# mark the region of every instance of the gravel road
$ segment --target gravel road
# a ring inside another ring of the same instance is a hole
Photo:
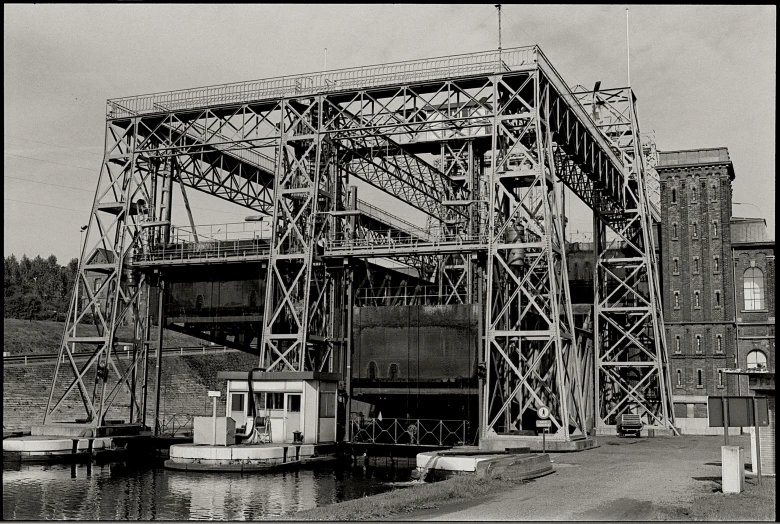
[[[478,501],[472,501],[406,515],[403,520],[484,521],[503,520],[618,520],[652,520],[657,513],[658,508],[665,505],[684,505],[698,494],[720,489],[720,448],[723,444],[723,436],[684,436],[678,437],[635,438],[598,437],[599,448],[578,453],[550,454],[554,464],[555,473],[535,480],[512,490]],[[746,462],[750,460],[749,436],[731,436],[730,444],[744,446]]]

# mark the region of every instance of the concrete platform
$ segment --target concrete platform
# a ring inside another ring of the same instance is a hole
[[[3,439],[3,452],[4,462],[33,461],[60,461],[76,459],[81,460],[88,460],[95,453],[111,449],[113,447],[112,438],[108,437],[92,438],[87,438],[60,436],[46,436],[33,435]]]
[[[465,451],[434,451],[417,454],[416,465],[416,476],[422,480],[432,477],[445,477],[457,474],[472,474],[482,477],[500,475],[508,478],[523,479],[530,479],[549,474],[554,471],[549,455],[545,454],[525,453],[518,454],[510,453],[492,453],[481,451],[469,450]]]
[[[165,463],[165,467],[171,469],[206,471],[252,471],[266,470],[287,465],[298,465],[315,461],[320,461],[323,457],[316,456],[314,444],[267,444],[222,446],[191,444],[177,444],[171,446],[169,452],[169,459]]]
[[[529,447],[531,452],[542,452],[543,444],[543,440],[541,436],[496,436],[483,438],[479,448],[486,451],[505,451],[508,449],[522,447]],[[597,440],[592,437],[584,437],[566,441],[547,437],[544,446],[546,452],[562,453],[563,452],[577,452],[595,448],[599,446]]]

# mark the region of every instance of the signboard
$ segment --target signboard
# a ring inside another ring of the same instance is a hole
[[[536,427],[539,428],[551,428],[551,422],[548,418],[544,420],[537,420],[536,423]]]
[[[221,391],[208,391],[208,397],[217,397],[217,398],[221,396]]]
[[[537,409],[537,414],[540,419],[546,419],[548,418],[550,413],[549,408],[546,407],[546,406],[542,406]]]
[[[767,399],[764,397],[742,396],[727,396],[721,397],[709,396],[707,400],[708,408],[709,427],[724,427],[723,403],[726,402],[728,407],[728,427],[752,427],[756,426],[754,413],[754,401],[758,410],[758,426],[765,427],[769,425],[769,417]]]

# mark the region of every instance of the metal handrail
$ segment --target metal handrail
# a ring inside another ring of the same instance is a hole
[[[118,118],[141,114],[199,107],[207,105],[255,101],[292,96],[304,96],[318,93],[383,86],[413,80],[418,81],[497,72],[534,63],[537,58],[537,45],[498,50],[398,62],[287,76],[155,93],[111,99],[107,101],[107,118]]]

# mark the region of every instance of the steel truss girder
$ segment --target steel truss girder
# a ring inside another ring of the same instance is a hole
[[[486,437],[494,433],[507,434],[523,427],[525,413],[546,404],[550,409],[556,438],[568,440],[572,437],[571,425],[576,433],[585,433],[584,402],[581,367],[576,348],[574,326],[566,272],[563,225],[559,200],[560,186],[554,183],[557,175],[553,158],[553,131],[550,127],[551,90],[538,71],[531,71],[524,77],[495,75],[493,83],[494,99],[502,110],[493,120],[493,139],[489,180],[489,210],[487,266],[485,359],[487,371],[481,426]],[[509,172],[509,158],[521,158],[527,169]]]
[[[675,434],[668,356],[664,332],[658,272],[652,229],[652,217],[647,187],[648,169],[640,137],[633,95],[628,91],[626,109],[618,115],[622,125],[629,121],[631,138],[620,138],[634,150],[623,153],[632,174],[625,189],[627,200],[635,205],[620,212],[596,214],[594,221],[594,242],[596,257],[594,340],[595,356],[596,426],[602,428],[615,425],[620,414],[631,413],[640,415],[645,426],[672,430]],[[606,227],[616,236],[613,242],[606,242]],[[616,257],[613,253],[614,242],[622,247],[622,254]]]

